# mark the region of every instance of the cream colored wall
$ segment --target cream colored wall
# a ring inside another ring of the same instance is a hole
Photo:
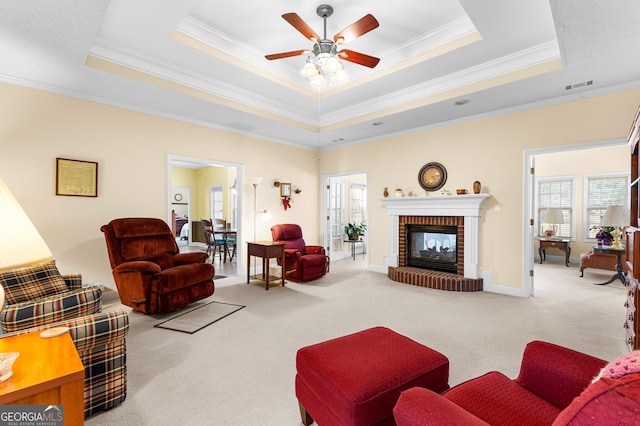
[[[527,150],[625,137],[640,101],[640,89],[633,90],[444,127],[329,151],[315,152],[40,91],[0,82],[0,146],[0,175],[28,214],[49,245],[63,272],[82,272],[86,281],[113,282],[100,226],[116,217],[149,216],[167,219],[167,154],[243,164],[245,183],[241,190],[244,202],[241,218],[245,241],[253,239],[253,187],[247,183],[249,177],[262,176],[264,181],[258,186],[256,208],[270,210],[275,216],[268,224],[258,221],[256,239],[270,239],[270,225],[291,221],[302,225],[307,240],[320,241],[320,175],[366,170],[368,174],[369,221],[368,226],[370,268],[382,271],[388,250],[388,217],[379,199],[385,186],[401,185],[405,190],[418,189],[417,172],[428,161],[440,161],[449,172],[446,189],[467,188],[477,179],[493,197],[485,204],[481,225],[481,269],[491,273],[496,284],[522,288],[524,216],[523,211],[524,169],[523,152]],[[56,156],[99,162],[98,198],[54,196]],[[276,177],[300,187],[303,193],[292,195],[292,209],[283,211],[278,189],[271,184]]]
[[[112,287],[113,283],[104,240],[100,226],[117,217],[157,217],[167,221],[167,158],[169,154],[243,165],[245,184],[239,189],[246,207],[242,211],[242,242],[253,239],[253,189],[246,178],[260,176],[268,182],[278,175],[284,175],[305,190],[294,198],[294,206],[285,213],[281,206],[279,194],[265,182],[257,190],[257,207],[269,209],[274,216],[270,222],[258,224],[257,239],[271,239],[270,226],[276,223],[290,222],[301,223],[309,240],[319,239],[319,193],[317,152],[293,147],[81,100],[0,82],[0,176],[23,207],[51,249],[61,272],[81,272],[85,281],[100,281]],[[98,198],[55,196],[55,157],[61,157],[98,162]]]
[[[575,240],[571,242],[572,258],[578,258],[581,253],[589,251],[594,244],[596,240],[587,240],[587,236],[583,233],[584,193],[585,175],[612,173],[629,173],[630,159],[630,148],[626,145],[543,154],[535,157],[536,177],[571,176],[575,177],[575,211],[576,225]]]
[[[367,169],[369,176],[369,259],[371,268],[384,271],[384,257],[388,254],[389,240],[388,217],[384,206],[379,200],[386,185],[390,190],[398,184],[405,190],[418,189],[417,176],[419,169],[427,162],[438,161],[448,169],[448,179],[445,188],[453,192],[457,188],[472,189],[472,184],[476,179],[482,183],[483,191],[493,196],[485,203],[481,220],[481,249],[480,264],[482,271],[492,275],[493,284],[523,288],[524,228],[524,151],[528,150],[626,137],[640,100],[640,89],[628,91],[463,123],[353,146],[320,152],[320,175]]]

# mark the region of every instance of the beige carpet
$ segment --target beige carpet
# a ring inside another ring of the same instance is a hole
[[[457,293],[434,290],[389,281],[385,275],[366,271],[364,260],[332,262],[330,273],[322,279],[306,284],[287,283],[285,287],[276,286],[267,291],[261,285],[247,284],[242,276],[216,281],[216,292],[209,300],[247,305],[244,309],[193,335],[154,328],[157,318],[133,313],[128,341],[128,396],[121,406],[87,420],[86,425],[250,425],[297,426],[301,425],[294,389],[295,353],[301,347],[377,325],[387,326],[443,353],[450,359],[450,384],[454,385],[494,369],[513,377],[517,376],[522,352],[527,342],[537,339],[553,342],[606,359],[611,359],[626,352],[623,329],[625,289],[618,283],[605,286],[592,285],[610,278],[611,272],[586,270],[582,279],[576,266],[565,267],[561,258],[549,257],[543,265],[535,265],[536,296],[526,299],[487,293]]]

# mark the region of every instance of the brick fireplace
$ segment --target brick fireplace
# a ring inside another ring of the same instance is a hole
[[[482,210],[482,204],[491,196],[487,194],[469,194],[460,196],[397,197],[380,199],[388,209],[390,235],[389,254],[385,259],[389,278],[397,282],[451,291],[481,291],[483,283],[479,267],[479,250],[480,244],[479,221]],[[452,225],[457,227],[457,265],[456,272],[444,272],[407,265],[406,227],[410,224],[425,225]]]

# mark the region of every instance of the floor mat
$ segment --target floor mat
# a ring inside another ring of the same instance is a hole
[[[198,307],[189,311],[179,314],[160,323],[154,325],[154,327],[177,331],[192,334],[208,326],[245,307],[246,306],[219,302],[214,301]]]

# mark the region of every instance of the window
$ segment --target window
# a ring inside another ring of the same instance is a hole
[[[544,231],[550,229],[557,229],[555,236],[569,238],[573,238],[574,222],[574,177],[551,177],[549,178],[540,178],[536,180],[537,188],[537,211],[538,235],[544,235]],[[554,208],[561,209],[563,214],[564,223],[560,224],[550,224],[544,223],[544,219],[547,209]]]
[[[223,191],[222,186],[211,186],[212,206],[212,219],[224,219],[224,212]]]
[[[594,239],[598,229],[591,229],[600,225],[601,219],[605,212],[607,207],[611,205],[623,205],[628,206],[628,174],[609,174],[607,175],[589,175],[585,176],[585,207],[584,234],[590,239]]]
[[[356,224],[360,224],[364,222],[366,217],[365,213],[366,199],[366,186],[362,184],[358,184],[352,183],[350,186],[350,219],[349,223]]]

